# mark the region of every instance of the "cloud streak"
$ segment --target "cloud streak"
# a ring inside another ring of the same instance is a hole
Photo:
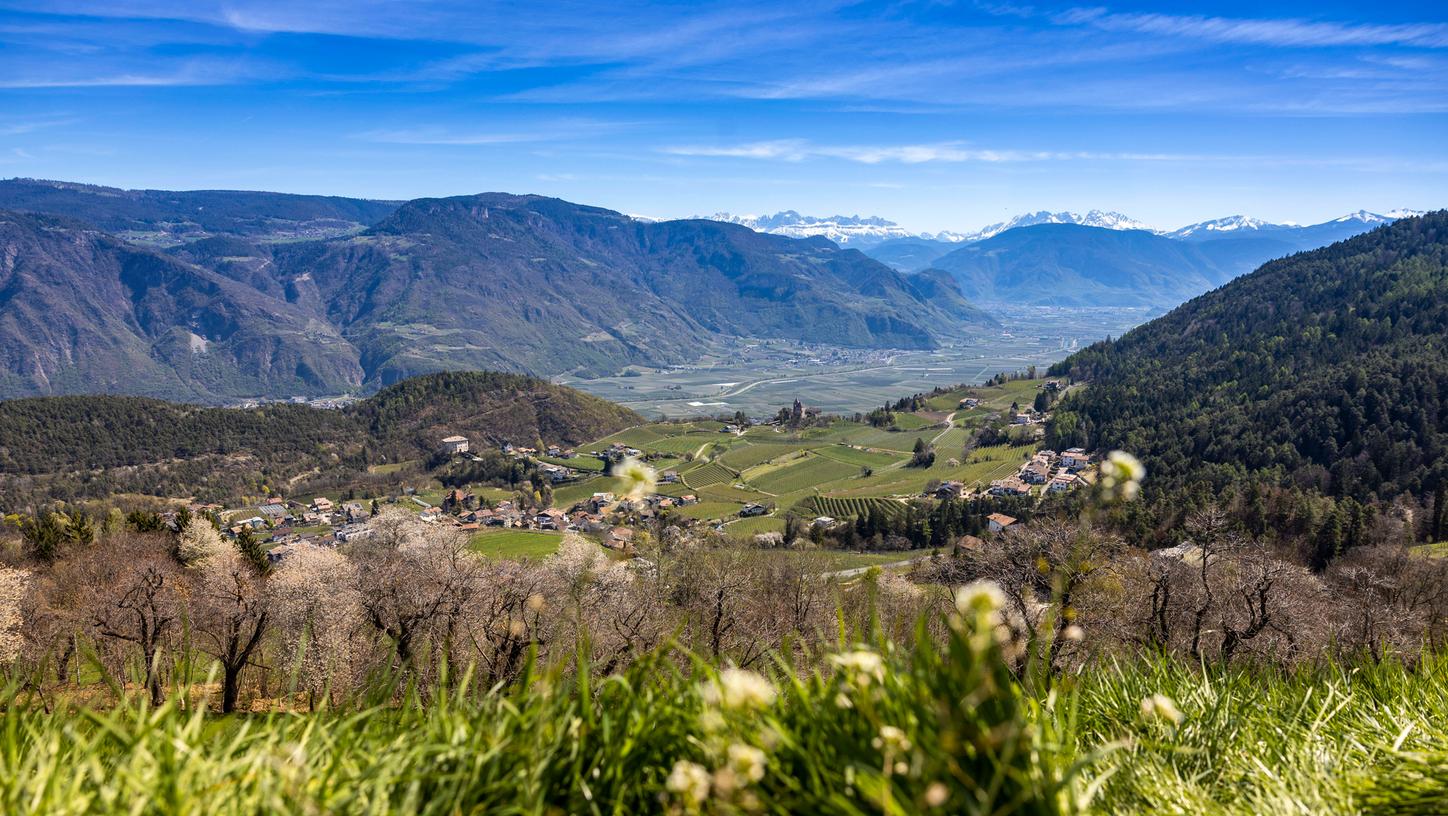
[[[0,121],[0,137],[23,135],[40,130],[71,124],[79,120],[69,117],[58,117],[54,118],[43,118],[19,121]]]
[[[1009,149],[987,149],[970,147],[962,142],[890,145],[822,145],[799,139],[783,139],[728,145],[688,145],[661,147],[660,152],[670,155],[687,157],[734,158],[796,162],[820,158],[835,159],[870,165],[891,163],[920,164],[935,162],[956,163],[974,162],[987,164],[1074,161],[1184,161],[1229,160],[1235,157],[1163,153],[1127,152],[1055,151]]]
[[[891,145],[821,145],[802,139],[783,139],[727,145],[691,145],[662,147],[659,152],[677,157],[726,158],[797,163],[817,159],[832,159],[868,165],[896,164],[913,165],[932,163],[977,163],[991,165],[1078,162],[1100,162],[1210,164],[1271,167],[1328,167],[1370,172],[1408,171],[1439,173],[1448,171],[1448,162],[1415,160],[1398,157],[1358,156],[1290,156],[1251,154],[1176,153],[1170,152],[996,149],[974,148],[962,142]]]
[[[1150,13],[1114,13],[1104,8],[1077,8],[1052,17],[1053,21],[1063,25],[1087,25],[1107,31],[1128,32],[1171,37],[1184,37],[1222,43],[1286,47],[1399,46],[1426,48],[1448,48],[1448,25],[1436,23],[1406,24],[1350,24],[1292,19],[1253,19],[1199,16],[1184,16]]]

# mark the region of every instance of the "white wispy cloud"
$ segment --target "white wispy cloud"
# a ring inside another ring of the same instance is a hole
[[[107,76],[12,78],[0,79],[0,88],[15,89],[93,88],[114,87],[159,87],[221,84],[216,80],[174,75],[118,74]]]
[[[1448,170],[1448,162],[1366,154],[1345,156],[1191,153],[1130,151],[991,149],[972,147],[960,142],[895,145],[823,145],[800,139],[784,139],[727,145],[692,145],[663,147],[659,152],[679,157],[730,158],[799,162],[814,159],[835,159],[869,165],[888,164],[960,163],[1009,164],[1087,162],[1210,164],[1226,167],[1321,167],[1371,173],[1400,172],[1442,173]]]
[[[1105,30],[1199,39],[1217,42],[1283,47],[1384,46],[1403,46],[1427,48],[1448,48],[1448,24],[1436,23],[1393,24],[1345,23],[1290,19],[1256,19],[1150,13],[1116,13],[1104,8],[1076,8],[1052,17],[1055,22],[1066,25],[1088,25]]]
[[[210,56],[176,59],[164,59],[132,55],[113,55],[91,61],[91,65],[77,64],[71,60],[60,61],[50,60],[26,66],[0,64],[0,88],[12,89],[219,86],[274,79],[283,73],[279,66],[268,61],[247,57]]]
[[[62,126],[79,121],[72,117],[46,117],[41,118],[22,120],[0,120],[0,136],[13,136],[22,135],[49,128]]]
[[[673,156],[738,158],[797,162],[817,158],[836,159],[871,165],[887,163],[918,164],[933,162],[961,163],[965,162],[994,163],[1047,162],[1082,160],[1125,161],[1196,161],[1229,159],[1233,157],[1164,153],[1126,152],[1055,151],[1012,149],[992,149],[972,147],[962,142],[949,142],[891,145],[823,145],[800,139],[782,139],[727,145],[680,145],[661,148],[661,152]]]

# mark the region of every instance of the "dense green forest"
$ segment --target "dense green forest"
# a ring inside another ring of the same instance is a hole
[[[343,409],[329,410],[294,404],[274,404],[251,408],[210,408],[125,396],[78,396],[31,398],[0,402],[0,506],[14,508],[38,500],[104,497],[114,492],[225,497],[314,471],[356,476],[370,465],[426,458],[445,435],[464,434],[477,445],[505,442],[577,444],[643,421],[632,411],[578,391],[526,376],[489,372],[448,372],[408,379]]]
[[[1090,383],[1061,402],[1049,431],[1048,445],[1127,449],[1140,455],[1151,470],[1150,489],[1159,498],[1193,489],[1217,491],[1251,480],[1366,503],[1382,503],[1405,495],[1440,508],[1448,474],[1448,211],[1402,221],[1331,246],[1277,260],[1113,341],[1095,344],[1052,368],[1051,373]]]

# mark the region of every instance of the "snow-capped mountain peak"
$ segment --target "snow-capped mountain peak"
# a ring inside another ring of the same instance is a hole
[[[1362,210],[1338,217],[1332,222],[1340,222],[1357,221],[1370,224],[1387,223],[1403,218],[1424,215],[1422,211],[1403,209],[1396,209],[1380,214]]]
[[[911,238],[950,243],[982,241],[1012,229],[1043,224],[1072,224],[1114,230],[1144,230],[1169,238],[1198,241],[1221,237],[1262,237],[1260,233],[1273,232],[1277,238],[1288,231],[1314,229],[1291,222],[1271,222],[1239,214],[1191,224],[1173,231],[1160,230],[1115,211],[1092,210],[1086,213],[1040,211],[1021,214],[973,232],[940,231],[916,233],[879,216],[839,215],[825,217],[807,216],[792,209],[769,215],[734,215],[723,211],[703,218],[741,225],[757,231],[799,238],[822,236],[844,247],[868,249],[888,240]],[[1415,210],[1395,209],[1382,214],[1361,210],[1316,226],[1323,229],[1331,224],[1375,226],[1424,213]]]
[[[1396,220],[1409,217],[1415,217],[1425,215],[1427,211],[1423,211],[1401,208],[1397,208],[1381,214],[1389,220]]]
[[[1377,223],[1386,222],[1388,219],[1380,215],[1363,210],[1359,210],[1339,217],[1332,221],[1337,222],[1360,221],[1366,223]]]
[[[1211,220],[1188,225],[1170,233],[1170,237],[1185,238],[1202,233],[1222,233],[1280,229],[1293,226],[1293,224],[1275,224],[1263,220],[1242,215],[1235,215]]]
[[[745,215],[739,216],[724,212],[716,213],[706,219],[742,225],[759,232],[779,234],[797,238],[823,236],[842,246],[853,247],[873,245],[889,239],[916,237],[916,234],[891,221],[876,216],[840,215],[825,217],[805,216],[791,209],[769,216]]]
[[[1072,224],[1118,230],[1139,230],[1156,231],[1151,227],[1128,216],[1116,212],[1092,210],[1084,215],[1071,212],[1051,212],[1043,210],[1037,212],[1018,215],[1006,221],[993,224],[967,236],[965,240],[984,240],[1011,229],[1042,224]]]

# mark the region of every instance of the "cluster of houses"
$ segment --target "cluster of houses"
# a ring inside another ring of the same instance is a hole
[[[612,492],[598,492],[568,508],[526,509],[509,500],[488,506],[471,493],[455,489],[445,497],[442,506],[425,509],[420,516],[424,522],[454,524],[468,530],[494,527],[548,531],[573,531],[598,534],[607,533],[616,526],[613,521],[622,517],[645,519],[654,518],[662,511],[699,502],[693,493],[675,497],[656,494],[640,498],[616,497]]]
[[[233,539],[247,531],[273,546],[268,552],[268,558],[275,562],[280,560],[296,546],[303,545],[334,547],[341,543],[365,538],[373,532],[366,522],[372,516],[370,505],[355,501],[335,502],[325,497],[316,497],[309,503],[273,496],[257,506],[252,516],[232,519],[222,531]],[[209,513],[221,512],[219,506],[201,505],[192,509],[198,512]]]
[[[1090,464],[1090,456],[1082,448],[1073,448],[1058,454],[1050,450],[1040,450],[1027,461],[1016,475],[993,481],[986,493],[996,496],[1025,496],[1031,494],[1033,486],[1044,486],[1044,492],[1048,494],[1061,493],[1089,483],[1092,475],[1087,471]]]
[[[542,452],[533,447],[515,446],[510,443],[504,443],[498,447],[503,453],[520,460],[533,460],[541,454],[550,458],[568,460],[576,458],[578,454],[572,449],[551,444]],[[576,479],[579,474],[573,469],[550,462],[537,460],[536,464],[539,470],[551,483],[556,484]],[[465,436],[454,435],[441,439],[440,448],[444,454],[470,456],[475,460],[479,460],[471,451],[471,443]]]
[[[1033,455],[1021,468],[1016,475],[992,481],[986,491],[987,495],[1003,497],[1018,497],[1032,495],[1033,486],[1044,485],[1045,494],[1066,492],[1076,487],[1091,483],[1092,475],[1089,469],[1090,457],[1083,449],[1073,448],[1059,454],[1050,450],[1042,450]],[[968,492],[965,483],[954,480],[942,482],[926,493],[940,499],[965,497]]]

